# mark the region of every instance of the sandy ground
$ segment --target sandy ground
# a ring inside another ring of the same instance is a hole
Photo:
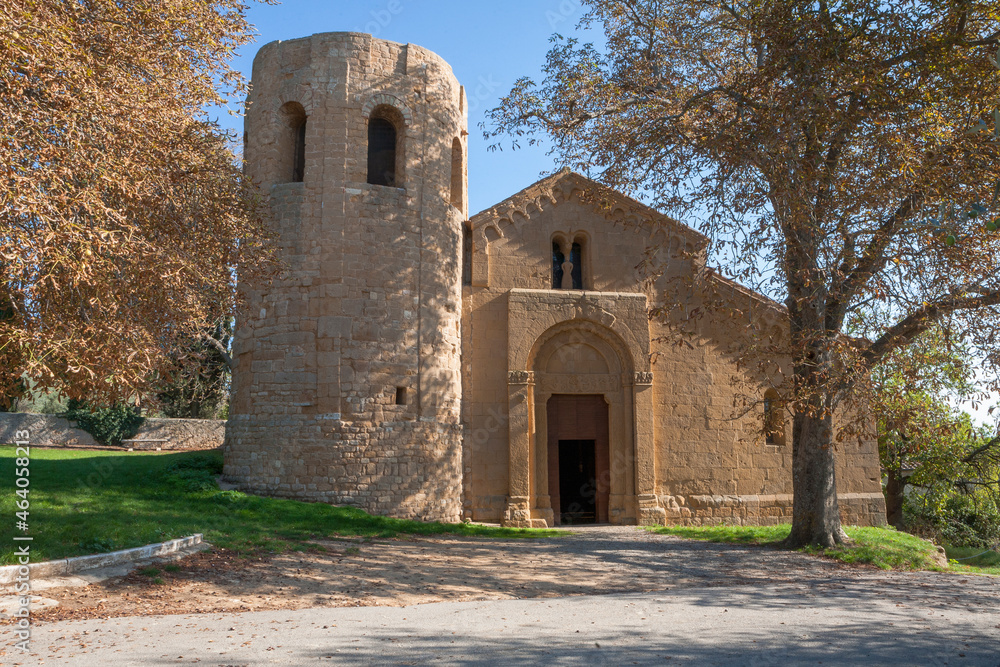
[[[201,662],[223,665],[328,663],[333,664],[420,663],[441,658],[452,663],[509,664],[514,654],[528,662],[552,662],[554,655],[575,656],[573,664],[661,664],[669,655],[699,664],[899,664],[961,664],[996,667],[1000,622],[1000,578],[927,572],[886,572],[773,549],[690,541],[625,527],[594,527],[561,537],[535,540],[492,540],[444,537],[406,540],[326,541],[322,550],[247,559],[216,549],[179,560],[175,573],[160,567],[161,584],[139,571],[81,588],[52,588],[40,592],[60,604],[33,614],[33,655],[14,654],[12,628],[0,621],[0,663],[122,666]]]
[[[33,614],[35,622],[147,615],[295,609],[329,606],[405,606],[445,601],[474,601],[658,591],[680,586],[732,586],[787,582],[835,574],[854,577],[869,571],[806,555],[759,547],[711,544],[658,535],[630,527],[594,527],[556,538],[521,540],[498,540],[446,537],[363,541],[353,540],[319,542],[321,550],[245,558],[218,548],[177,561],[177,572],[164,569],[152,576],[142,570],[85,587],[47,589],[39,594],[60,604]]]

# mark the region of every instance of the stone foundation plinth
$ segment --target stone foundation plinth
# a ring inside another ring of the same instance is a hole
[[[286,418],[273,419],[233,418],[227,425],[224,477],[244,491],[264,495],[352,506],[374,514],[429,521],[458,522],[461,518],[461,427],[425,421],[383,423],[379,424],[336,421],[318,421],[313,417]]]
[[[700,495],[680,496],[666,495],[660,496],[660,503],[666,510],[665,525],[690,525],[695,526],[718,525],[774,525],[792,522],[793,498],[791,494],[770,495]],[[843,525],[882,526],[886,524],[886,513],[885,500],[881,493],[842,493],[837,496]]]

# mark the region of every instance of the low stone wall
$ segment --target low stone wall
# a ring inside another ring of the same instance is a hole
[[[790,493],[777,495],[720,496],[698,495],[686,496],[659,496],[659,502],[666,510],[666,524],[702,526],[717,525],[737,525],[758,526],[774,525],[792,522],[793,497]],[[838,502],[842,523],[846,525],[871,526],[886,526],[885,500],[881,493],[838,493]]]
[[[213,449],[222,446],[225,433],[225,420],[214,420],[146,418],[134,439],[161,442],[131,443],[126,445],[137,449],[194,450]],[[32,446],[60,446],[95,447],[99,446],[92,436],[64,418],[52,415],[21,413],[0,413],[0,443],[11,443],[16,439],[15,432],[27,430],[30,434],[29,440]]]
[[[134,439],[139,440],[152,440],[161,439],[167,442],[144,445],[138,442],[131,445],[138,449],[161,447],[165,450],[196,450],[217,448],[223,446],[226,420],[173,419],[154,418],[146,419]]]

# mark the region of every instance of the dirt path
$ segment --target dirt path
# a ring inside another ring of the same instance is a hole
[[[363,541],[330,541],[321,543],[324,549],[245,560],[219,549],[180,560],[178,572],[162,570],[153,576],[139,572],[82,588],[48,589],[41,594],[59,601],[59,607],[38,612],[34,617],[39,622],[131,616],[356,606],[404,606],[444,601],[472,601],[658,591],[689,587],[722,586],[727,587],[785,583],[802,584],[805,595],[840,587],[848,580],[918,576],[848,566],[812,556],[759,547],[712,544],[653,534],[631,527],[596,527],[558,538],[527,540],[494,540],[448,537]],[[976,578],[976,590],[1000,604],[1000,578]],[[970,578],[926,573],[929,581],[940,581],[945,589]]]

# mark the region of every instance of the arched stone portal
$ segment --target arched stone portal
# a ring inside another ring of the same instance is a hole
[[[548,494],[556,525],[571,525],[589,523],[608,523],[612,467],[610,463],[609,406],[603,395],[554,394],[546,402],[547,443],[541,455],[547,458],[547,489],[541,488],[540,503],[544,498],[544,492]]]
[[[641,359],[639,365],[623,338],[607,326],[587,319],[573,318],[552,326],[536,339],[524,361],[525,370],[509,372],[510,448],[510,493],[505,520],[506,525],[553,526],[561,522],[560,453],[573,457],[580,466],[593,469],[593,515],[585,520],[617,523],[662,523],[655,497],[654,458],[651,424],[651,374],[647,371],[636,372],[635,367],[648,365],[648,359]],[[597,413],[573,422],[573,410],[588,409]]]

